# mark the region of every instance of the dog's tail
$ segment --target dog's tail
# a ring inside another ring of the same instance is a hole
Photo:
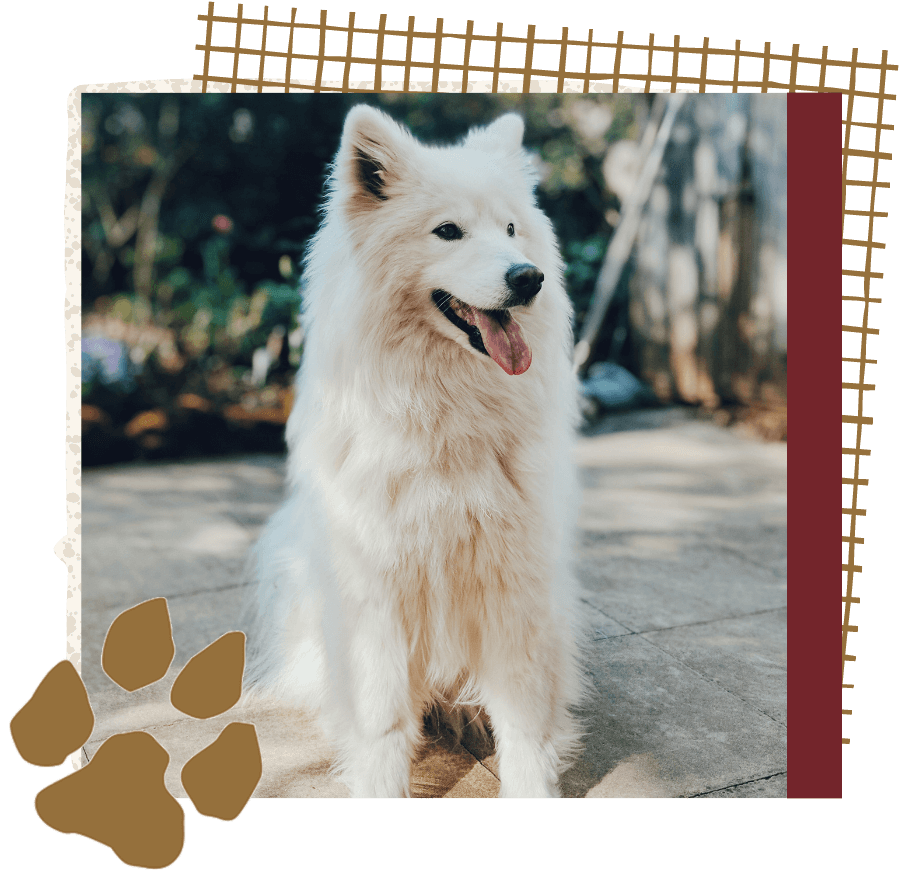
[[[246,698],[270,697],[313,711],[319,707],[323,688],[325,665],[324,641],[321,637],[321,593],[309,580],[309,567],[298,554],[296,545],[297,531],[293,523],[294,512],[286,504],[272,517],[249,555],[245,570],[246,581],[241,626],[247,637],[247,657],[244,682]]]

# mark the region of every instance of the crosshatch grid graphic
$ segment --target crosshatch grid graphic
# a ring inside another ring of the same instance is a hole
[[[869,325],[870,307],[882,301],[871,290],[885,276],[875,269],[875,253],[886,246],[876,239],[878,220],[888,213],[878,209],[878,191],[890,187],[878,174],[892,154],[882,149],[885,137],[895,126],[884,121],[885,103],[897,100],[888,90],[888,74],[898,71],[885,50],[878,61],[861,59],[856,48],[849,59],[830,57],[825,46],[817,57],[806,54],[794,43],[789,54],[774,52],[769,41],[756,51],[738,41],[726,48],[682,43],[679,36],[657,42],[653,33],[641,44],[626,42],[621,30],[614,41],[603,41],[594,29],[580,35],[562,27],[559,38],[539,38],[534,25],[509,29],[499,22],[491,33],[476,32],[475,22],[467,20],[465,32],[444,31],[444,18],[427,25],[410,15],[402,28],[388,26],[387,15],[349,16],[337,23],[322,9],[316,21],[300,21],[295,7],[285,19],[270,18],[268,5],[260,17],[245,17],[243,4],[237,4],[236,14],[217,14],[212,1],[198,19],[205,24],[205,42],[195,46],[202,55],[202,72],[193,77],[203,90],[264,93],[425,91],[588,92],[814,92],[843,94],[842,211],[844,266],[843,275],[842,481],[843,549],[842,644],[842,689],[853,689],[845,667],[857,659],[848,650],[848,637],[858,629],[851,622],[851,605],[861,603],[854,591],[854,579],[861,571],[862,487],[869,485],[860,465],[871,451],[862,445],[873,418],[864,414],[865,394],[875,388],[867,337],[880,333]]]

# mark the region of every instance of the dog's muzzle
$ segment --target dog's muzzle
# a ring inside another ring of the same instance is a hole
[[[540,269],[530,263],[521,263],[510,266],[504,276],[507,289],[506,297],[501,307],[490,309],[482,309],[465,302],[440,289],[432,290],[432,300],[443,316],[468,335],[470,347],[494,360],[509,375],[519,375],[527,371],[532,361],[532,353],[521,327],[511,310],[518,306],[528,306],[541,289],[544,276]]]

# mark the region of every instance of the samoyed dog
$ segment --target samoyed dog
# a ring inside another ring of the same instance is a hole
[[[409,797],[411,769],[421,738],[424,717],[440,710],[453,721],[487,718],[497,755],[502,797],[557,797],[558,777],[579,741],[570,709],[581,695],[575,582],[568,566],[578,497],[571,451],[577,409],[569,302],[563,286],[563,268],[551,224],[535,203],[535,175],[522,145],[523,121],[510,113],[451,147],[427,147],[381,111],[361,104],[349,111],[328,181],[324,220],[306,256],[304,306],[306,342],[287,434],[289,451],[286,501],[269,522],[255,549],[255,625],[250,628],[249,681],[319,711],[324,728],[334,741],[338,768],[354,797]]]

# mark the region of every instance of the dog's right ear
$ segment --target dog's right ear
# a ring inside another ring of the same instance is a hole
[[[409,134],[386,114],[368,105],[356,105],[348,114],[345,121],[337,163],[355,197],[376,206],[390,197],[392,181],[397,178]]]

